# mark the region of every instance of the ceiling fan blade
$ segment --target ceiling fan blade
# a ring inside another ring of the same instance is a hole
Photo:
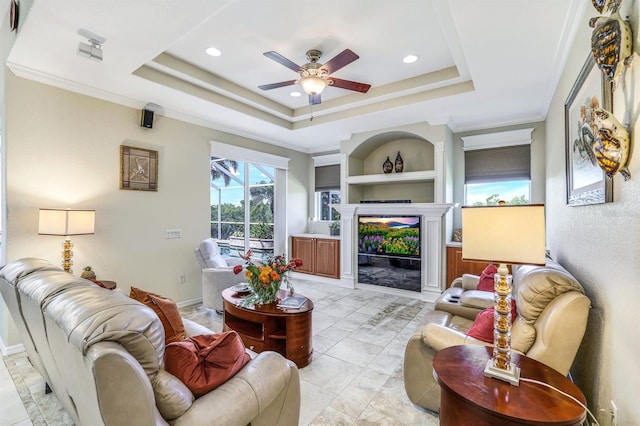
[[[329,79],[333,81],[332,86],[349,90],[358,91],[358,92],[367,93],[371,85],[363,83],[346,80],[334,78],[332,77]]]
[[[302,68],[298,65],[276,52],[274,51],[264,52],[263,55],[275,61],[296,72],[300,71]]]
[[[289,86],[295,84],[297,80],[288,80],[290,81],[285,81],[281,82],[258,86],[260,89],[265,90],[269,90],[281,87]]]
[[[315,94],[317,95],[309,95],[309,104],[312,105],[316,105],[321,103],[321,95],[319,94]]]
[[[330,60],[324,64],[321,68],[326,70],[329,75],[345,66],[358,59],[360,57],[348,48],[343,51]]]

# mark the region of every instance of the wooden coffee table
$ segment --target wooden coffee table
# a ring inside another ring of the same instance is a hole
[[[450,347],[437,352],[434,358],[433,365],[441,390],[440,422],[441,426],[452,425],[485,425],[489,426],[508,425],[582,425],[586,417],[585,409],[569,398],[545,386],[523,381],[517,386],[492,378],[483,377],[484,368],[492,353],[492,348],[473,345],[463,345]],[[569,379],[546,365],[525,356],[513,353],[512,361],[521,368],[521,378],[530,378],[549,384],[573,396],[582,403],[586,404],[584,395]]]
[[[311,362],[312,354],[312,311],[314,307],[313,303],[309,298],[299,309],[282,309],[277,307],[275,303],[251,307],[238,306],[244,298],[229,288],[224,290],[222,294],[224,306],[224,331],[233,330],[240,335],[246,347],[256,352],[269,351],[278,352],[293,362],[300,368],[304,367]],[[284,290],[280,290],[277,295],[281,300],[289,294]],[[293,294],[297,297],[306,297],[299,294]]]

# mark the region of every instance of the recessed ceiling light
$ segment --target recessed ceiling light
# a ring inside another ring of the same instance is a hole
[[[405,57],[404,56],[403,61],[404,63],[408,64],[416,62],[418,59],[419,58],[415,55],[409,55]]]
[[[219,56],[221,56],[221,51],[218,49],[214,47],[210,47],[205,50],[205,51],[208,55],[216,57]]]
[[[293,92],[292,93],[291,91],[290,96],[295,97],[300,97],[301,95],[301,93],[296,91]]]

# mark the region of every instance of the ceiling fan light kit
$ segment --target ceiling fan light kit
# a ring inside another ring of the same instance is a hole
[[[307,76],[309,77],[304,77],[299,80],[299,84],[300,84],[304,92],[309,95],[317,95],[321,94],[328,84],[328,82],[325,78],[314,76]]]
[[[320,95],[327,86],[334,86],[345,89],[365,93],[369,90],[370,85],[341,79],[329,78],[330,74],[358,59],[360,57],[350,50],[346,49],[323,65],[317,61],[322,57],[322,52],[316,49],[312,49],[306,52],[306,56],[310,62],[302,66],[296,64],[275,51],[265,52],[264,55],[277,62],[298,73],[301,78],[297,80],[292,80],[258,86],[263,90],[270,90],[295,84],[299,84],[307,95],[309,95],[309,105],[321,104]]]

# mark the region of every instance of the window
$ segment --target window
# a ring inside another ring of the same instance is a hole
[[[333,221],[341,219],[338,211],[333,208],[333,205],[337,205],[341,203],[340,184],[340,165],[328,165],[324,166],[315,166],[315,195],[316,216],[319,220],[326,221]]]
[[[217,239],[222,251],[234,255],[244,252],[251,248],[256,255],[264,255],[273,254],[274,219],[274,198],[275,168],[254,163],[211,157],[211,236]],[[245,231],[249,227],[248,239]]]
[[[530,144],[525,144],[486,149],[472,149],[465,151],[465,205],[497,205],[499,201],[504,201],[508,204],[529,204],[530,196],[531,170],[531,153]]]
[[[316,208],[317,206],[316,216],[319,220],[328,221],[340,220],[340,213],[332,207],[336,205],[340,204],[340,190],[330,190],[328,191],[324,191],[316,192]]]
[[[520,181],[511,181],[465,184],[465,205],[475,206],[490,205],[497,205],[498,201],[502,200],[509,204],[529,204],[530,196],[530,180],[522,180]]]

